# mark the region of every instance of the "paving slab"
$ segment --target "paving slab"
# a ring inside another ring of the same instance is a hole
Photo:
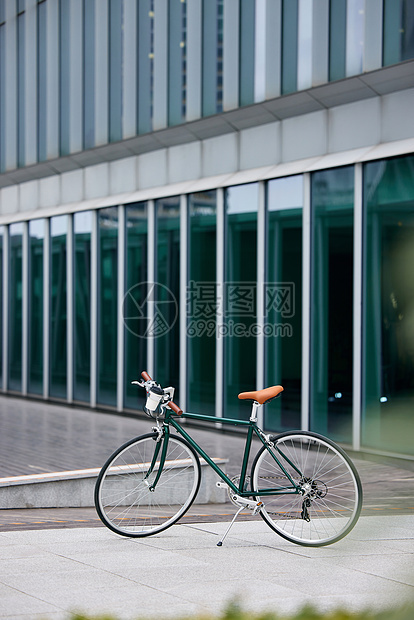
[[[331,610],[342,606],[351,610],[385,609],[414,600],[414,515],[397,515],[392,519],[386,516],[363,517],[348,537],[331,546],[312,549],[292,544],[273,533],[262,520],[235,523],[222,547],[215,546],[226,525],[222,522],[176,525],[156,536],[140,539],[121,538],[104,527],[69,529],[32,530],[0,533],[0,618],[19,618],[65,620],[75,611],[91,614],[112,614],[121,620],[137,618],[176,618],[198,613],[219,615],[230,601],[237,599],[246,610],[292,613],[308,603],[321,610]]]

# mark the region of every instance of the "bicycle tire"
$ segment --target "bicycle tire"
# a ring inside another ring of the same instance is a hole
[[[152,462],[158,435],[154,432],[127,441],[111,455],[100,471],[95,487],[95,507],[102,522],[111,530],[120,535],[131,537],[145,537],[161,532],[176,523],[191,506],[199,489],[201,477],[200,461],[194,449],[183,439],[175,435],[170,435],[164,467],[155,489],[151,492],[150,487],[158,472],[157,464],[149,475],[148,470]]]
[[[317,547],[331,544],[340,540],[350,532],[358,520],[362,505],[362,488],[359,476],[352,462],[343,450],[329,439],[315,433],[304,431],[293,431],[270,437],[274,445],[273,451],[292,478],[302,489],[304,494],[263,495],[259,499],[265,504],[260,514],[266,523],[282,537],[296,544]],[[251,483],[253,491],[268,488],[281,490],[292,485],[269,452],[265,445],[257,453],[252,466]],[[301,477],[290,463],[281,456],[279,450],[303,473]]]

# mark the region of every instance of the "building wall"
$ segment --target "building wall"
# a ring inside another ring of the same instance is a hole
[[[413,457],[409,430],[412,426],[411,281],[410,270],[414,201],[412,190],[414,131],[414,16],[406,0],[312,0],[186,0],[70,0],[6,0],[0,4],[0,104],[1,374],[3,392],[125,411],[142,406],[130,382],[145,368],[163,383],[174,383],[181,406],[192,411],[207,411],[217,416],[245,417],[249,413],[238,403],[237,392],[279,382],[286,386],[283,398],[266,407],[262,422],[267,429],[310,428],[355,448]]]

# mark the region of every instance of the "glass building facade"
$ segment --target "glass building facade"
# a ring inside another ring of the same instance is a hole
[[[237,399],[239,392],[281,383],[286,391],[260,411],[265,430],[311,429],[357,450],[414,458],[412,407],[414,396],[414,287],[412,273],[414,238],[414,115],[414,10],[410,0],[97,0],[5,0],[0,5],[0,386],[1,392],[129,414],[142,409],[142,395],[132,383],[145,368],[164,385],[174,385],[178,403],[188,411],[246,420],[250,407]]]

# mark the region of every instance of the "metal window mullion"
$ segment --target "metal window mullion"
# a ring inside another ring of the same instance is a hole
[[[90,305],[90,383],[90,406],[95,409],[97,401],[97,356],[98,312],[98,211],[93,209],[92,214],[91,243],[91,282]]]
[[[68,214],[68,223],[66,243],[66,263],[67,295],[66,301],[67,309],[67,321],[66,325],[67,343],[67,402],[72,404],[73,400],[74,370],[74,253],[73,214]]]
[[[353,420],[352,445],[354,450],[360,450],[361,430],[362,381],[362,291],[363,253],[363,173],[362,164],[359,163],[354,165],[354,249],[353,282]]]
[[[302,375],[301,408],[301,430],[309,430],[310,378],[310,357],[311,349],[310,342],[311,332],[310,328],[311,324],[311,178],[310,173],[305,173],[303,185],[303,207],[302,238],[302,279]]]
[[[27,395],[28,391],[28,375],[29,353],[29,340],[28,336],[29,332],[29,270],[29,237],[28,232],[29,222],[23,222],[22,247],[22,395]]]
[[[187,299],[188,263],[188,216],[187,195],[181,195],[180,200],[180,301],[179,305],[180,311],[179,342],[180,352],[179,362],[180,368],[180,406],[185,412],[187,409],[187,313],[186,309]]]
[[[256,389],[260,390],[265,387],[265,345],[264,330],[265,314],[266,260],[266,214],[265,193],[266,187],[265,182],[261,181],[258,185],[258,202],[257,235],[257,315],[258,333],[256,343]],[[264,419],[263,408],[259,408],[258,417],[259,426],[263,427]]]
[[[224,193],[223,187],[217,190],[217,203],[216,258],[217,301],[216,350],[216,399],[215,403],[216,409],[216,417],[223,417],[224,385],[224,337],[220,335],[224,332],[221,328],[224,322],[224,296],[225,262],[225,216]]]
[[[155,205],[154,199],[153,200],[148,201],[148,255],[147,259],[148,265],[148,293],[149,295],[156,278],[156,228]],[[147,342],[147,370],[152,377],[155,370],[155,343],[153,335],[149,335]],[[148,326],[152,324],[154,317],[154,309],[153,304],[149,303],[147,304],[148,314]]]
[[[9,357],[8,353],[9,337],[9,266],[10,264],[9,249],[10,244],[9,239],[9,225],[4,226],[3,243],[3,294],[2,301],[3,307],[2,328],[3,332],[2,353],[3,364],[2,371],[2,387],[5,392],[8,388],[8,363]]]
[[[117,304],[118,308],[117,337],[117,410],[122,411],[124,407],[124,402],[125,388],[124,384],[125,378],[125,330],[123,318],[123,302],[125,294],[125,272],[126,250],[126,210],[124,205],[118,206],[118,273]]]
[[[50,219],[46,217],[44,227],[43,265],[43,396],[45,399],[49,397],[50,383]]]

